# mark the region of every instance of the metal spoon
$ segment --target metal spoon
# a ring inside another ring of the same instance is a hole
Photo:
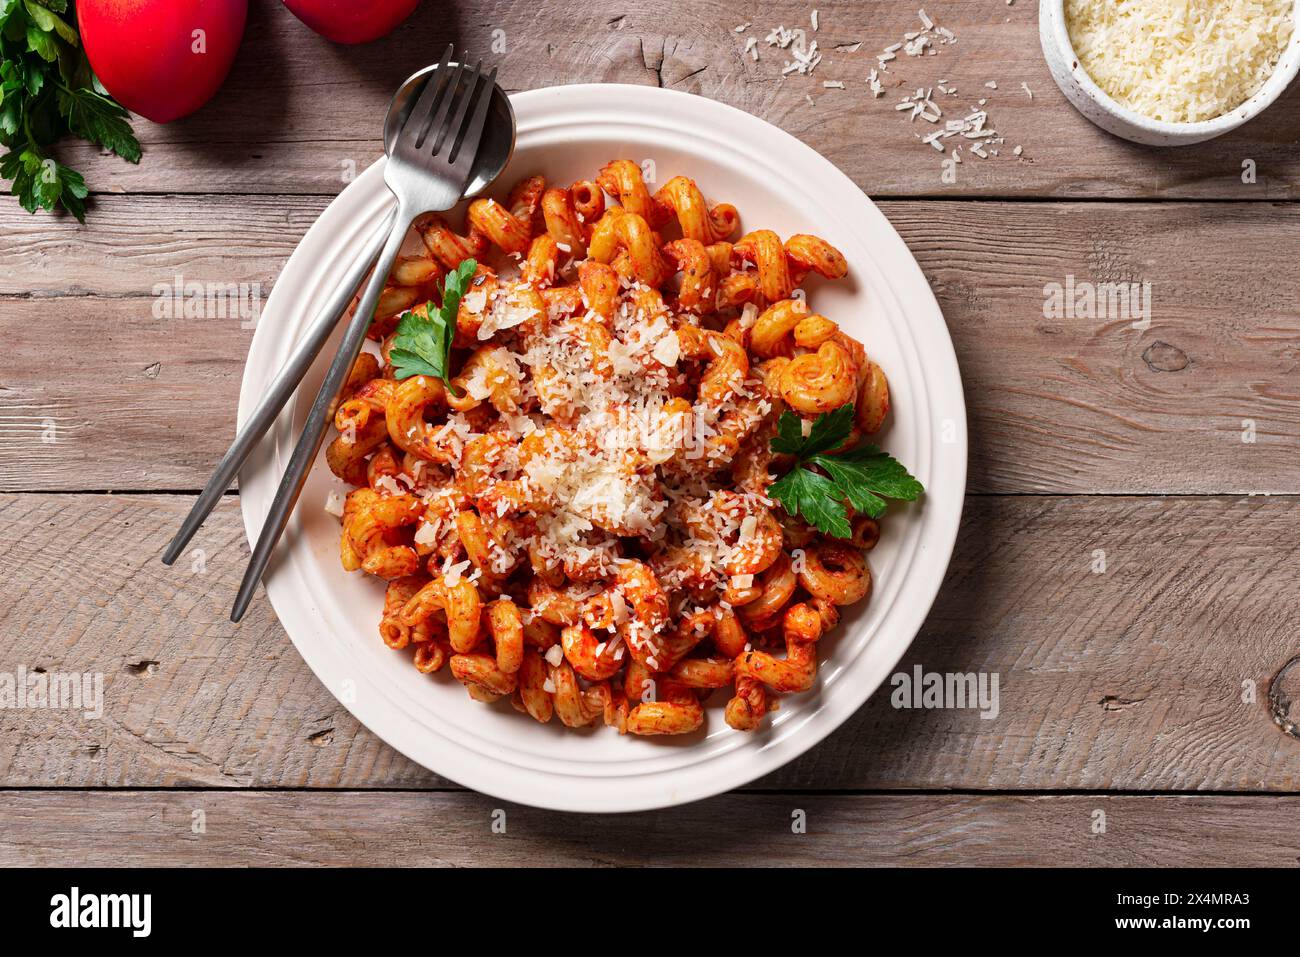
[[[277,417],[329,339],[363,279],[370,272],[395,224],[396,202],[364,246],[362,252],[308,328],[300,343],[269,385],[267,391],[208,480],[187,517],[162,556],[163,564],[172,565],[231,485],[244,461]],[[464,196],[469,197],[485,191],[506,167],[515,146],[515,117],[508,96],[494,82],[489,108],[489,118]],[[425,84],[440,67],[435,63],[409,76],[393,96],[384,123],[385,155],[392,156],[394,142]],[[451,71],[460,66],[452,61],[446,68]]]

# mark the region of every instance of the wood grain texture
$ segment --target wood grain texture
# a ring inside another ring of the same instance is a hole
[[[899,201],[881,203],[929,277],[952,332],[966,387],[971,439],[970,489],[977,491],[1079,493],[1300,493],[1300,352],[1300,272],[1276,267],[1275,251],[1300,245],[1300,207],[1284,204],[1110,204]],[[83,232],[0,204],[0,228],[23,240],[0,247],[0,328],[15,360],[0,367],[0,489],[181,490],[199,488],[233,436],[238,391],[252,330],[238,317],[155,319],[153,290],[178,281],[254,287],[263,302],[295,243],[326,203],[321,197],[106,197],[95,230]],[[1151,282],[1152,325],[1141,332],[1126,318],[1043,318],[1046,286],[1076,282]],[[1254,423],[1254,443],[1242,441],[1247,422]]]
[[[30,669],[102,673],[107,687],[102,719],[70,711],[0,710],[0,865],[724,864],[1293,866],[1300,841],[1298,702],[1300,562],[1300,277],[1291,265],[1300,227],[1300,86],[1239,132],[1191,149],[1141,148],[1100,133],[1069,106],[1051,81],[1038,48],[1037,4],[952,0],[926,8],[959,39],[933,57],[893,62],[878,100],[865,84],[876,53],[916,25],[915,2],[819,1],[822,63],[813,77],[778,77],[785,56],[761,43],[771,26],[808,26],[808,4],[539,3],[425,3],[397,34],[357,48],[321,40],[277,3],[253,4],[241,53],[222,92],[195,116],[164,126],[136,120],[146,155],[138,168],[69,141],[59,158],[85,171],[94,194],[90,227],[0,202],[0,279],[0,491],[0,543],[0,675]],[[925,269],[947,318],[962,367],[970,416],[972,492],[962,527],[944,590],[899,670],[997,674],[1000,711],[894,709],[887,686],[819,747],[747,789],[666,812],[583,818],[506,805],[425,771],[377,740],[314,679],[261,597],[238,628],[225,617],[248,553],[235,495],[228,496],[175,569],[157,557],[191,503],[196,490],[228,444],[251,331],[238,317],[156,318],[154,287],[182,280],[254,286],[263,302],[299,239],[327,203],[380,153],[379,124],[393,88],[451,41],[497,65],[510,91],[591,81],[655,85],[710,97],[765,118],[815,147],[878,201]],[[943,79],[960,92],[939,102],[954,117],[982,98],[1005,143],[996,159],[966,161],[946,184],[939,157],[893,107],[903,94]],[[1152,327],[1136,331],[1126,319],[1044,318],[1045,287],[1067,281],[1153,283]],[[807,834],[790,833],[793,811],[807,812]],[[746,35],[760,39],[758,63],[742,54]],[[506,834],[490,830],[497,809],[506,811]]]
[[[975,710],[895,710],[888,685],[828,740],[757,785],[764,788],[1017,790],[1050,789],[1294,791],[1300,781],[1300,742],[1273,723],[1268,683],[1300,650],[1294,626],[1300,582],[1290,571],[1300,559],[1300,523],[1294,498],[975,497],[969,500],[956,553],[937,604],[898,671],[985,672],[999,675],[1000,714],[988,721]],[[275,787],[372,788],[449,786],[392,751],[362,727],[312,676],[260,598],[240,628],[225,618],[248,552],[231,496],[193,543],[204,552],[201,572],[190,555],[166,570],[156,556],[190,503],[188,496],[25,495],[0,497],[0,580],[14,584],[0,610],[1,671],[102,672],[106,681],[104,717],[93,721],[71,711],[0,711],[0,787]]]
[[[379,131],[388,99],[404,77],[432,60],[449,40],[499,66],[501,83],[511,91],[574,83],[609,82],[656,85],[706,96],[751,112],[811,144],[874,196],[981,195],[985,196],[1293,198],[1300,194],[1300,160],[1293,147],[1300,135],[1300,87],[1258,119],[1232,134],[1192,149],[1148,149],[1102,134],[1071,107],[1051,80],[1040,50],[1036,4],[957,0],[928,6],[931,14],[959,37],[934,56],[896,59],[884,77],[887,95],[874,99],[865,80],[877,54],[918,25],[914,0],[819,2],[820,30],[814,35],[825,58],[812,76],[780,78],[787,56],[762,41],[776,25],[809,28],[810,5],[791,1],[742,5],[715,0],[686,4],[633,0],[623,3],[518,4],[509,0],[484,0],[473,4],[428,4],[388,38],[356,48],[333,45],[310,32],[279,4],[253,4],[244,44],[224,88],[195,116],[163,126],[135,122],[146,152],[138,168],[81,144],[67,144],[65,160],[84,170],[95,192],[337,193],[350,175],[380,154]],[[951,115],[962,115],[983,98],[994,126],[1007,138],[1000,156],[985,162],[968,157],[953,185],[942,182],[939,155],[917,140],[916,128],[893,110],[901,95],[943,80],[959,91],[939,104]],[[749,34],[761,43],[758,63],[742,53]],[[1244,161],[1256,163],[1257,182],[1242,183]],[[824,81],[843,81],[845,90],[823,89]],[[732,29],[749,20],[753,27],[739,34]],[[1021,158],[1010,155],[1014,144],[1025,147]]]
[[[665,811],[626,815],[571,815],[510,805],[473,793],[243,791],[147,792],[0,792],[0,866],[392,866],[554,866],[667,865],[690,866],[1144,866],[1148,867],[1235,866],[1293,867],[1300,834],[1300,798],[1209,796],[1059,796],[734,794]],[[807,832],[793,834],[792,821],[802,811]],[[1105,833],[1093,833],[1099,812],[1104,815]]]

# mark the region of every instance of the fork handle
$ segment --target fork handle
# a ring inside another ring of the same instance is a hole
[[[373,264],[393,226],[394,214],[389,212],[381,225],[365,243],[362,256],[355,262],[325,306],[321,309],[304,337],[277,374],[263,397],[208,480],[180,528],[162,556],[164,565],[172,565],[231,486],[239,470],[264,433],[270,428],[331,335],[358,287]]]
[[[328,370],[319,392],[309,411],[300,439],[295,447],[255,545],[231,613],[232,623],[241,620],[270,561],[273,551],[287,524],[324,437],[335,402],[362,347],[383,287],[415,215],[403,204],[399,203],[391,231],[377,261],[355,314],[347,326],[341,346]]]

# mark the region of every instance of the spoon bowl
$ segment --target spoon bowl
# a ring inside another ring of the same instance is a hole
[[[497,83],[493,82],[487,120],[478,152],[473,164],[469,184],[464,193],[466,197],[475,196],[487,189],[502,172],[512,156],[515,145],[515,116],[509,98]],[[406,79],[394,95],[387,112],[384,128],[385,154],[392,155],[395,139],[428,81],[440,67],[435,63],[421,69]],[[450,61],[445,68],[453,71],[459,64]]]

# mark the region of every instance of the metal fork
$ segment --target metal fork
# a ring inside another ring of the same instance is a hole
[[[495,67],[483,83],[480,61],[468,72],[462,62],[448,72],[451,51],[449,47],[403,125],[383,170],[385,182],[398,201],[394,225],[319,392],[309,412],[300,438],[294,449],[252,553],[230,616],[233,623],[241,620],[268,565],[319,450],[338,395],[362,347],[383,286],[414,218],[424,213],[451,209],[460,199],[469,183],[473,162],[479,148],[495,78]]]
[[[348,271],[266,391],[198,496],[186,518],[163,554],[161,561],[168,566],[173,564],[233,483],[242,465],[274,422],[334,331],[339,318],[353,299],[356,289],[365,277],[393,226],[393,215],[390,211],[377,231],[366,242],[365,252]]]

